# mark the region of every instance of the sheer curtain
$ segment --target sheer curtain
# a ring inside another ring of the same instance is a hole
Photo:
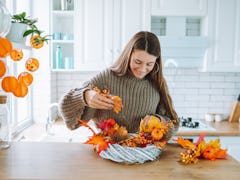
[[[12,134],[13,136],[19,133],[27,127],[31,125],[33,122],[33,110],[32,103],[33,99],[32,94],[32,85],[31,87],[30,85],[28,94],[23,98],[18,98],[14,96],[11,94],[8,95],[10,101],[9,102],[9,108],[11,113],[12,127]],[[23,50],[24,56],[22,60],[18,62],[14,62],[9,58],[7,58],[7,62],[8,70],[9,75],[14,76],[17,78],[20,73],[24,71],[25,71],[25,62],[27,58],[31,56],[32,52],[31,48],[26,47],[25,45],[13,43],[13,48],[20,48]],[[16,14],[24,12],[23,11],[27,13],[27,17],[32,15],[31,8],[32,10],[32,4],[31,0],[7,0],[6,2],[5,0],[6,6],[11,14],[11,15]]]

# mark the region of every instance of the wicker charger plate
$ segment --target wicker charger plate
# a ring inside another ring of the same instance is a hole
[[[143,148],[137,147],[130,147],[126,146],[124,147],[118,144],[109,144],[109,147],[105,150],[103,151],[99,154],[102,158],[111,160],[115,162],[122,163],[132,164],[139,163],[141,164],[147,161],[153,161],[157,159],[161,153],[163,148],[157,147],[154,145],[149,145]]]

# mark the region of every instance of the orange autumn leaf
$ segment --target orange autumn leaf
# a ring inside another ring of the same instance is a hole
[[[84,121],[77,117],[76,119],[80,122],[81,122],[80,126],[83,126],[88,128],[88,130],[89,128],[95,137],[96,133],[96,132],[88,125],[86,121]]]
[[[89,144],[97,146],[98,150],[97,151],[98,154],[102,151],[108,148],[108,146],[109,142],[106,142],[103,136],[99,135],[95,135],[93,136],[83,144]]]
[[[222,159],[226,158],[227,154],[227,149],[220,149],[219,151],[215,153],[216,160],[217,159]]]
[[[113,108],[116,113],[119,113],[123,107],[122,100],[119,96],[113,96],[112,99],[114,102],[114,108]]]
[[[155,141],[154,144],[157,148],[158,147],[164,148],[166,146],[167,142],[167,140],[162,140],[160,141]]]
[[[190,141],[186,139],[186,140],[182,137],[178,137],[177,142],[179,144],[185,149],[194,149],[196,147],[195,144],[194,144]]]

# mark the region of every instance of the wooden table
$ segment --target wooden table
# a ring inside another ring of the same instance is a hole
[[[179,152],[183,151],[178,145],[168,145],[165,151],[163,151],[158,161],[148,162],[142,165],[137,164],[133,165],[120,164],[103,159],[93,152],[91,146],[77,143],[50,143],[28,142],[14,142],[9,149],[4,150],[0,150],[0,179],[66,179],[82,179],[101,179],[105,180],[110,179],[137,179],[135,180],[144,179],[202,179],[200,180],[209,179],[225,179],[227,178],[232,180],[240,178],[240,164],[229,156],[228,155],[227,160],[218,160],[214,162],[207,160],[200,160],[199,164],[184,165],[178,162],[178,156]]]

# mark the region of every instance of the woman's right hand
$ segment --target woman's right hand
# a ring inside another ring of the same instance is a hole
[[[113,109],[114,105],[114,103],[112,99],[110,98],[105,97],[96,92],[97,91],[91,90],[86,90],[84,94],[85,100],[88,106],[92,108],[99,109]]]

